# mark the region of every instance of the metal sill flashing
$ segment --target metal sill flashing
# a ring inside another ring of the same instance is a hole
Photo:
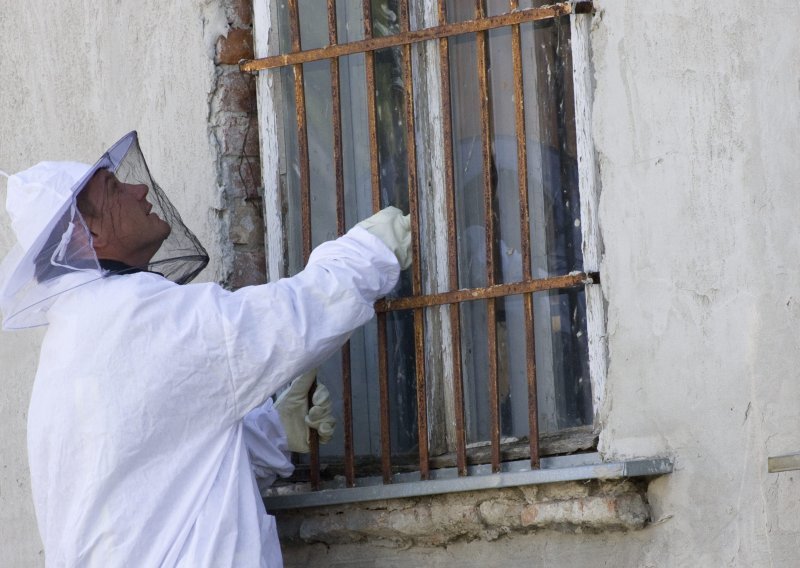
[[[324,483],[320,491],[310,491],[310,484],[296,484],[272,489],[263,497],[267,511],[336,505],[390,499],[408,498],[432,495],[562,482],[601,479],[614,479],[657,476],[673,472],[673,461],[668,458],[650,458],[603,462],[598,452],[572,455],[541,458],[541,469],[531,470],[529,460],[524,460],[502,463],[502,472],[493,474],[489,464],[468,467],[468,475],[460,478],[456,468],[448,468],[430,471],[430,480],[422,481],[418,472],[393,475],[391,484],[384,484],[381,477],[356,479],[356,487],[346,488],[343,479]]]

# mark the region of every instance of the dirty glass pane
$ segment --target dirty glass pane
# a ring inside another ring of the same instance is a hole
[[[312,246],[336,237],[336,189],[334,176],[330,62],[322,61],[304,65],[311,199]],[[405,125],[405,91],[402,78],[402,49],[393,48],[374,52],[374,66],[378,156],[381,206],[393,204],[408,212],[408,185]],[[368,124],[365,56],[361,54],[340,59],[340,84],[346,224],[348,228],[373,212]],[[387,320],[392,451],[398,456],[415,455],[417,446],[416,395],[412,313],[391,313]],[[365,460],[380,455],[380,415],[377,361],[377,327],[374,321],[353,335],[351,342],[351,371],[355,452]],[[284,116],[287,252],[290,275],[303,268],[300,208],[300,165],[298,159],[293,77],[291,69],[281,71],[285,110]],[[300,4],[302,22],[301,29],[304,49],[328,44],[327,14],[318,4],[303,0]],[[338,36],[340,43],[363,38],[362,6],[359,1],[337,2]],[[400,32],[396,0],[373,1],[373,31],[376,36]],[[322,366],[318,376],[332,391],[340,424],[344,423],[341,386],[342,381],[341,356],[336,356]],[[333,442],[320,448],[323,455],[342,455],[344,451],[343,430],[338,428]],[[410,274],[406,272],[392,295],[409,295],[411,291]],[[288,42],[288,21],[282,13],[282,45]]]
[[[409,211],[408,165],[405,115],[406,95],[403,78],[403,49],[398,47],[374,51],[375,98],[381,206],[394,205],[405,212]],[[391,312],[387,318],[389,385],[390,398],[393,403],[391,429],[393,455],[416,454],[417,445],[416,388],[414,348],[413,314],[409,312]],[[377,37],[400,33],[399,0],[372,0],[373,34]],[[412,293],[410,270],[401,273],[400,283],[391,295],[406,296]]]
[[[491,114],[488,134],[491,141],[490,206],[496,232],[487,236],[476,44],[475,33],[449,39],[459,288],[484,287],[490,283],[517,282],[523,278],[513,65],[510,28],[489,31],[487,60]],[[532,269],[534,279],[583,270],[568,19],[521,25]],[[346,224],[348,228],[373,212],[367,108],[368,97],[375,95],[380,204],[409,209],[405,115],[406,93],[403,81],[403,49],[391,48],[374,52],[374,94],[366,88],[366,57],[362,54],[342,58],[339,64]],[[521,295],[494,300],[496,321],[488,322],[489,300],[460,304],[467,440],[470,445],[488,440],[490,427],[488,396],[488,325],[496,326],[502,437],[522,438],[528,435],[526,346]],[[538,293],[534,297],[540,428],[545,433],[592,422],[586,334],[585,297],[582,290]],[[336,237],[336,187],[334,178],[331,81],[329,61],[304,64],[310,166],[312,245]],[[387,318],[392,460],[394,464],[414,462],[417,449],[416,386],[412,312],[392,312]],[[380,456],[380,414],[378,372],[377,327],[375,319],[352,336],[350,348],[355,452],[361,474]],[[283,102],[283,180],[287,267],[292,275],[303,268],[300,208],[300,181],[292,68],[280,70]],[[328,44],[327,13],[319,2],[301,0],[303,47],[307,49]],[[338,40],[342,43],[364,38],[361,0],[337,1]],[[375,36],[399,33],[398,0],[371,0]],[[332,390],[338,422],[344,424],[342,400],[342,358],[338,354],[320,368],[319,378]],[[475,2],[448,0],[449,21],[474,19]],[[343,428],[337,429],[333,442],[320,449],[329,462],[344,453]],[[405,271],[393,296],[411,295],[410,271]],[[288,24],[284,10],[279,10],[282,47],[288,52]],[[491,14],[507,12],[507,1],[491,0],[486,4]],[[487,274],[487,249],[496,261],[493,275]],[[538,0],[520,1],[520,8],[542,5]],[[432,384],[440,378],[427,375]]]
[[[487,269],[487,253],[495,256],[494,283],[522,280],[521,240],[513,72],[510,27],[489,31],[487,61],[490,105],[491,169],[491,206],[495,232],[487,247],[484,175],[477,67],[477,43],[473,34],[450,39],[454,164],[457,201],[459,273],[459,287],[483,287],[491,282]],[[522,25],[529,205],[533,278],[545,278],[582,269],[580,220],[568,18],[561,21]],[[535,300],[535,327],[538,381],[540,385],[540,431],[551,432],[565,427],[591,423],[591,408],[578,407],[576,401],[591,400],[588,371],[575,362],[586,352],[585,307],[582,292],[558,294],[559,302]],[[523,437],[528,435],[526,349],[521,296],[495,300],[498,365],[501,432],[504,437]],[[468,444],[484,440],[489,436],[488,380],[489,368],[487,302],[472,302],[461,305],[463,370],[465,382]],[[573,403],[564,403],[565,393],[572,393]]]
[[[476,0],[447,0],[446,5],[447,19],[449,23],[460,22],[474,19],[475,16]]]

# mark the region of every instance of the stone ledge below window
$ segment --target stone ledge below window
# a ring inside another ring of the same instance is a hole
[[[601,463],[597,453],[543,459],[542,470],[508,471],[496,474],[395,484],[371,488],[376,496],[389,488],[401,498],[375,498],[371,500],[310,507],[298,509],[289,504],[299,498],[335,492],[353,492],[360,488],[331,490],[269,498],[265,500],[268,510],[277,516],[280,539],[286,545],[309,543],[342,544],[368,542],[400,547],[421,545],[440,546],[459,540],[493,540],[505,534],[534,532],[545,529],[572,532],[635,531],[646,526],[651,518],[646,496],[647,485],[651,477],[671,472],[673,464],[668,459],[637,460]],[[456,489],[458,482],[482,478],[485,486],[469,489]],[[450,482],[438,488],[452,490],[420,493],[438,482]],[[542,478],[539,482],[529,482],[537,474]],[[507,470],[513,470],[516,464],[504,464]],[[270,504],[284,505],[278,510]],[[566,467],[552,467],[560,462]]]

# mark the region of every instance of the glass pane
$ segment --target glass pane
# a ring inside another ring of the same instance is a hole
[[[447,0],[446,4],[446,8],[448,23],[460,22],[474,19],[475,16],[476,0]]]
[[[450,39],[454,162],[457,201],[459,272],[459,287],[484,287],[491,281],[487,269],[487,250],[495,257],[494,283],[522,281],[520,213],[513,67],[510,27],[489,31],[487,61],[491,118],[491,202],[495,234],[487,248],[482,148],[476,42],[474,34]],[[533,278],[545,278],[582,269],[580,220],[569,48],[569,21],[564,19],[560,22],[523,26],[523,48],[528,176],[528,203],[530,210]],[[592,413],[585,344],[585,303],[582,290],[543,295],[551,300],[536,299],[535,314],[536,353],[540,387],[540,431],[547,432],[592,422]],[[528,436],[527,373],[523,297],[517,296],[496,300],[496,317],[499,405],[502,437]],[[469,444],[489,437],[488,375],[489,367],[487,305],[485,301],[462,305],[462,348]]]
[[[539,422],[540,432],[553,432],[566,428],[592,424],[593,416],[591,388],[589,377],[585,295],[583,290],[542,292],[534,295],[534,308],[536,312],[536,344]]]
[[[531,216],[532,261],[534,278],[561,275],[583,270],[577,161],[569,17],[521,26],[526,118],[528,185]]]
[[[327,3],[325,0],[298,0],[298,9],[300,22],[301,44],[301,48],[304,50],[314,49],[324,47],[329,44],[328,38]]]
[[[481,126],[475,33],[449,39],[459,288],[484,287],[493,282],[516,282],[523,279],[514,83],[510,27],[490,31],[487,58],[491,120],[491,212],[496,234],[487,236]],[[582,270],[581,236],[568,19],[521,25],[532,266],[534,279]],[[488,400],[488,325],[496,326],[502,437],[528,436],[526,343],[521,295],[495,300],[496,321],[488,322],[488,301],[468,302],[460,306],[467,443],[487,441],[491,427]],[[585,300],[582,290],[537,293],[534,298],[540,432],[550,432],[592,422],[591,393],[587,363]],[[403,49],[391,48],[374,52],[377,147],[381,206],[392,204],[409,211]],[[331,80],[330,61],[304,64],[311,185],[312,245],[336,237],[336,188],[334,179]],[[340,67],[345,211],[347,228],[371,214],[373,208],[367,106],[365,55],[342,57]],[[418,448],[413,314],[392,312],[387,319],[392,454],[395,463],[414,462]],[[381,448],[377,336],[375,320],[353,335],[350,348],[355,450],[359,463],[376,462]],[[298,160],[293,71],[290,67],[280,71],[283,101],[285,221],[289,274],[303,269]],[[340,42],[360,39],[363,28],[360,0],[340,0],[337,4]],[[371,0],[375,36],[399,33],[398,0]],[[333,393],[338,421],[343,426],[342,359],[338,354],[320,368],[320,378]],[[305,0],[300,6],[310,10],[303,27],[303,40],[327,43],[327,13]],[[448,2],[451,20],[474,18],[474,2]],[[344,454],[343,428],[338,428],[332,443],[320,449],[329,458]],[[410,272],[406,271],[393,295],[411,294]],[[495,258],[495,274],[487,274],[487,250]],[[506,10],[505,2],[493,1],[489,7],[499,13]],[[281,15],[282,44],[287,42],[285,14]]]

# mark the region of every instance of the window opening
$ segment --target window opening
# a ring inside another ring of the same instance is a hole
[[[380,473],[388,484],[394,471],[413,468],[426,480],[431,467],[454,466],[465,476],[468,462],[487,461],[497,473],[502,462],[524,453],[536,469],[541,455],[557,447],[543,442],[571,428],[592,440],[593,413],[586,291],[599,281],[597,273],[585,269],[579,165],[581,147],[576,121],[570,17],[592,12],[591,2],[563,2],[547,6],[520,7],[518,0],[490,1],[427,0],[414,6],[434,7],[438,25],[413,27],[409,0],[328,0],[324,19],[316,0],[288,0],[277,12],[281,54],[242,63],[243,72],[277,72],[286,111],[282,115],[285,146],[282,188],[287,273],[300,271],[314,245],[341,234],[356,221],[391,203],[412,214],[414,262],[393,294],[376,305],[377,318],[354,335],[338,356],[327,362],[319,374],[341,403],[340,441],[324,451],[327,462],[340,455],[347,486],[353,487],[356,476]],[[444,186],[434,190],[419,183],[419,121],[426,121],[413,97],[425,92],[420,51],[432,45],[438,53],[438,90],[443,152]],[[320,486],[320,448],[313,438],[308,470],[313,487]],[[431,217],[434,195],[444,199],[446,228]],[[423,269],[441,272],[444,287],[423,274]],[[434,241],[445,245],[446,259],[432,250]]]

